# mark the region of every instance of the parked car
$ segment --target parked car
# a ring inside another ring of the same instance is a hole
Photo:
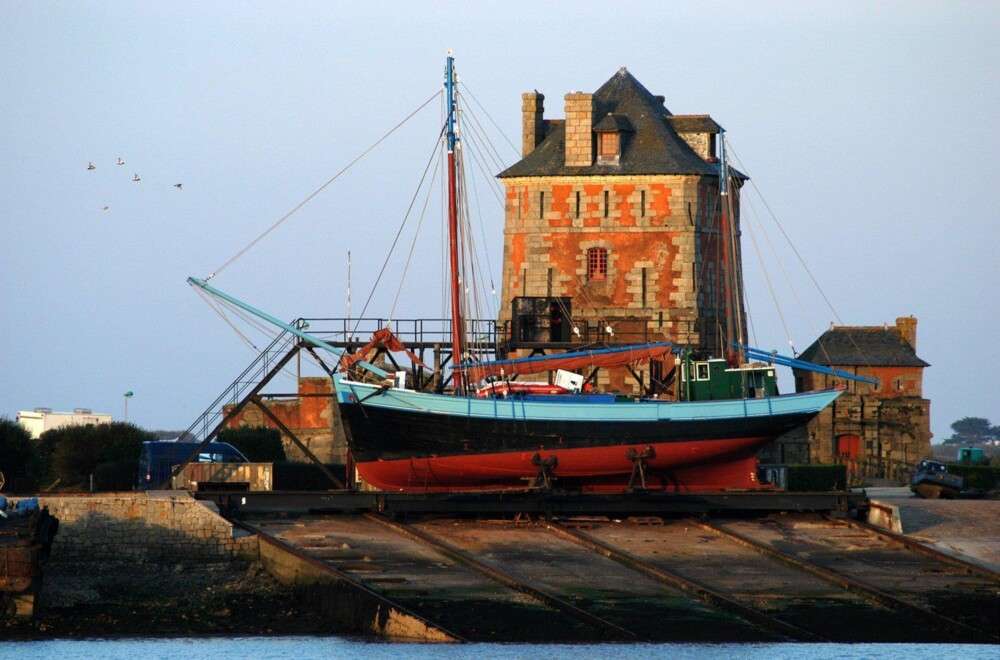
[[[155,489],[168,479],[174,466],[182,464],[201,443],[195,442],[165,441],[145,441],[139,460],[139,472],[137,488],[141,490]],[[237,448],[228,443],[220,442],[212,442],[201,449],[194,462],[214,462],[245,463],[249,461]]]

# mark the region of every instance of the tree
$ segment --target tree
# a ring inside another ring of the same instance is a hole
[[[218,441],[228,443],[234,446],[251,462],[278,462],[286,460],[285,454],[280,432],[278,430],[265,427],[240,427],[223,429],[218,436]]]
[[[993,427],[987,418],[971,417],[965,417],[950,424],[954,435],[946,440],[945,444],[979,444],[994,440],[1000,437],[1000,427]]]
[[[127,468],[134,472],[144,441],[156,440],[155,435],[132,424],[123,422],[115,422],[108,424],[63,427],[46,431],[40,438],[43,450],[51,453],[51,476],[60,480],[61,486],[79,486],[87,483],[91,474],[97,473],[99,465],[116,464],[116,472],[123,472]],[[120,488],[121,479],[116,479],[116,486]],[[106,474],[109,468],[103,468],[100,473]]]
[[[32,439],[30,433],[19,424],[7,418],[0,417],[0,470],[4,475],[7,484],[5,489],[9,491],[31,491],[37,489],[42,470],[42,463],[40,459],[38,448]]]

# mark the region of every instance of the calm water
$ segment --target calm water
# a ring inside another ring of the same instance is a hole
[[[386,658],[441,658],[445,660],[475,659],[506,660],[618,658],[626,660],[651,658],[690,659],[716,658],[729,660],[747,658],[805,660],[853,660],[871,658],[900,658],[904,660],[939,660],[953,658],[965,660],[996,660],[1000,655],[1000,646],[911,644],[685,644],[581,645],[516,645],[512,644],[422,645],[373,643],[335,637],[292,637],[276,638],[248,637],[244,638],[208,638],[34,641],[30,642],[0,642],[0,658],[24,660],[69,660],[98,658],[116,660],[219,660],[225,658],[245,658],[255,660],[334,660],[340,658],[363,658],[375,660]]]

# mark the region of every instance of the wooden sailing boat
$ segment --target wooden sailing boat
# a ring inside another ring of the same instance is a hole
[[[441,492],[519,488],[552,485],[584,491],[620,491],[632,487],[684,491],[758,488],[755,453],[780,435],[807,422],[841,394],[836,390],[778,396],[774,376],[775,363],[833,372],[829,369],[750,349],[731,341],[724,359],[703,362],[706,373],[714,369],[735,385],[727,390],[732,398],[702,397],[692,385],[694,365],[687,354],[667,342],[617,347],[523,359],[473,364],[464,349],[456,179],[455,88],[454,59],[448,55],[445,73],[451,323],[454,393],[428,393],[407,389],[389,380],[386,371],[360,360],[355,364],[381,380],[367,383],[355,369],[334,374],[334,385],[352,457],[359,476],[370,486],[385,490],[413,492]],[[476,382],[494,383],[521,374],[589,366],[615,367],[670,356],[680,352],[685,396],[675,401],[577,393],[555,395],[526,392],[511,397],[511,388],[502,388],[498,396],[476,396]],[[188,278],[192,284],[339,357],[344,351],[208,285],[206,281]],[[724,159],[720,166],[723,196],[729,175]],[[727,338],[743,333],[733,329],[731,316],[727,318]],[[737,300],[727,280],[726,297],[732,307]],[[722,204],[722,231],[728,228],[727,205]],[[735,257],[727,240],[723,258],[731,262]],[[744,358],[767,361],[747,369]]]

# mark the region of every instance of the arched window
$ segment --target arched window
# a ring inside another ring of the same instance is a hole
[[[607,249],[600,247],[588,248],[587,255],[587,272],[589,281],[602,281],[606,279],[607,273]]]

